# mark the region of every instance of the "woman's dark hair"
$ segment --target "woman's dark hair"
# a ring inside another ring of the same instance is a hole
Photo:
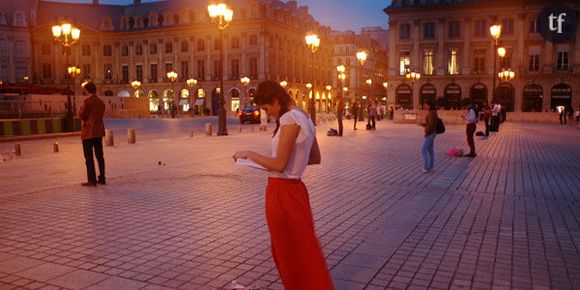
[[[277,82],[268,80],[260,83],[257,88],[254,98],[255,103],[259,106],[272,104],[276,99],[281,107],[280,116],[281,116],[288,111],[290,106],[294,104],[293,100],[284,88]],[[276,134],[280,126],[279,119],[276,119],[276,128],[273,134]]]
[[[437,108],[435,102],[432,100],[429,100],[425,101],[425,104],[429,105],[431,111],[432,110],[437,110]]]

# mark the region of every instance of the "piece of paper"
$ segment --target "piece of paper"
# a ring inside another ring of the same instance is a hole
[[[242,158],[238,159],[237,158],[236,165],[242,165],[257,169],[266,171],[268,170],[264,167],[248,159],[240,159]]]

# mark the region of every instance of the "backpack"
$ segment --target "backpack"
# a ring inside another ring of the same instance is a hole
[[[327,136],[338,136],[338,131],[335,129],[331,128],[327,133]]]
[[[436,122],[436,134],[440,134],[444,133],[446,129],[443,122],[441,118],[437,117]]]

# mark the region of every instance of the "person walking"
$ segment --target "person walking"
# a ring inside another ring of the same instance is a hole
[[[377,109],[377,105],[376,102],[373,101],[369,107],[369,115],[368,124],[370,129],[376,130]]]
[[[474,134],[476,130],[477,117],[477,113],[475,108],[474,106],[470,104],[467,115],[462,115],[462,117],[466,122],[466,126],[467,142],[469,146],[470,150],[470,154],[464,155],[467,157],[476,157],[475,145],[474,140]]]
[[[336,111],[337,116],[338,126],[338,136],[343,136],[343,120],[344,110],[345,104],[344,106],[344,101],[340,98],[337,105],[337,113]]]
[[[251,151],[239,151],[234,154],[234,160],[243,159],[248,159],[266,168],[269,172],[269,176],[266,191],[266,217],[271,239],[271,248],[275,264],[285,289],[291,290],[308,289],[326,290],[333,289],[332,281],[318,240],[315,233],[308,192],[301,178],[307,165],[321,163],[321,156],[316,137],[316,131],[313,123],[306,112],[297,107],[284,88],[274,81],[264,81],[258,86],[255,98],[256,103],[266,110],[268,114],[275,118],[277,125],[271,142],[272,148],[272,156],[267,156]]]
[[[356,125],[357,125],[359,110],[359,103],[356,101],[355,101],[352,106],[351,109],[354,122],[354,130],[357,130]]]
[[[436,125],[438,117],[436,108],[435,103],[431,101],[426,101],[425,105],[428,112],[425,118],[424,129],[424,140],[423,145],[421,150],[424,163],[423,168],[423,173],[429,173],[433,171],[435,161],[434,154],[434,143],[436,136]]]
[[[79,116],[82,121],[81,136],[87,174],[87,182],[80,184],[83,186],[95,186],[98,184],[106,184],[105,177],[105,163],[103,153],[102,138],[105,134],[104,121],[105,103],[96,96],[96,87],[94,83],[90,82],[83,85],[84,95],[90,95],[84,102],[79,112]],[[97,180],[95,169],[94,158],[96,158],[99,169],[99,175]]]
[[[491,107],[490,107],[488,102],[487,101],[484,103],[483,110],[483,119],[485,127],[485,136],[486,138],[489,137],[490,125],[491,111]]]

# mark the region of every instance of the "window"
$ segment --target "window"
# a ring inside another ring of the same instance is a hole
[[[240,41],[239,37],[232,37],[232,45],[231,43],[232,49],[236,49],[240,48]]]
[[[143,65],[141,64],[137,64],[136,67],[136,78],[137,80],[142,82],[143,80]]]
[[[122,53],[121,51],[122,56],[128,56],[129,52],[129,49],[127,45],[123,45],[122,48]]]
[[[222,75],[222,61],[220,60],[215,60],[213,61],[212,80],[218,80],[220,75]]]
[[[203,40],[198,40],[197,43],[197,51],[204,51],[205,49],[205,44]]]
[[[189,62],[187,61],[181,61],[181,79],[183,80],[189,78]]]
[[[233,59],[232,58],[231,63],[230,80],[236,80],[240,78],[239,67],[240,69],[240,63],[239,59]]]
[[[536,54],[529,56],[529,71],[532,72],[539,72],[540,62],[540,56]]]
[[[150,67],[150,82],[155,83],[158,81],[158,65],[156,64],[151,64]]]
[[[42,66],[42,78],[45,79],[52,79],[52,67],[50,63],[43,63]]]
[[[250,71],[249,69],[251,79],[257,79],[258,77],[258,59],[254,57],[249,59],[249,65]]]
[[[557,57],[557,70],[562,71],[568,70],[568,67],[569,55],[568,51],[559,51]]]
[[[425,75],[433,75],[434,70],[433,65],[433,51],[425,51],[424,58],[424,64],[423,71]]]
[[[5,54],[7,53],[7,44],[5,39],[0,39],[0,53]]]
[[[165,43],[165,53],[172,53],[173,51],[173,47],[172,43]]]
[[[426,22],[428,23],[423,23],[423,39],[435,39],[435,35],[436,27],[434,22]]]
[[[127,65],[122,65],[122,83],[129,83],[129,66]]]
[[[135,48],[135,55],[142,55],[143,51],[143,48],[142,44],[137,44]]]
[[[112,46],[110,45],[104,45],[103,48],[103,56],[112,56]]]
[[[474,74],[481,74],[485,73],[485,58],[486,50],[484,49],[476,49],[474,52],[474,68],[473,70]]]
[[[157,54],[157,46],[154,42],[152,45],[151,43],[149,47],[150,53],[151,54]]]
[[[448,38],[451,39],[459,39],[460,37],[460,21],[450,21],[448,24]]]
[[[410,64],[410,52],[406,51],[404,52],[400,52],[400,75],[405,75],[409,68]]]
[[[250,44],[250,45],[255,46],[258,44],[258,39],[257,35],[251,35],[249,40]]]
[[[81,73],[83,74],[83,78],[86,79],[90,79],[91,77],[91,65],[89,64],[82,64],[82,66]]]
[[[105,64],[104,67],[104,79],[107,80],[112,80],[112,65],[110,64]]]
[[[218,50],[221,49],[221,43],[219,39],[214,39],[213,48],[214,50]]]
[[[82,45],[82,49],[81,47],[82,52],[82,56],[90,56],[91,54],[91,49],[90,45]]]
[[[205,80],[205,60],[197,60],[197,79],[202,81]]]
[[[188,52],[189,48],[189,43],[186,41],[182,41],[181,44],[181,52]]]
[[[399,35],[399,39],[403,40],[406,39],[410,39],[411,25],[409,24],[401,24],[400,27]]]
[[[489,29],[487,24],[487,20],[476,20],[474,24],[474,32],[475,36],[479,37],[483,37],[487,35]]]
[[[20,81],[25,81],[23,77],[28,76],[27,69],[27,64],[23,62],[17,62],[16,64],[16,68],[17,80]]]
[[[529,27],[529,33],[540,33],[540,24],[538,19],[532,19],[534,20],[530,20]]]
[[[48,44],[42,44],[41,50],[43,55],[50,55],[51,51],[51,46]]]
[[[169,72],[173,71],[173,63],[169,62],[165,63],[165,71],[166,73]]]
[[[505,18],[503,21],[502,30],[502,34],[509,35],[513,35],[514,31],[514,19],[512,18]]]
[[[20,12],[16,13],[14,21],[14,26],[17,26],[22,27],[26,26],[26,23],[24,14]]]
[[[23,41],[19,40],[15,42],[15,49],[16,53],[24,53],[26,50],[26,43]]]
[[[458,67],[458,50],[452,49],[454,50],[449,51],[448,66],[448,72],[450,75],[454,75],[459,74]]]

